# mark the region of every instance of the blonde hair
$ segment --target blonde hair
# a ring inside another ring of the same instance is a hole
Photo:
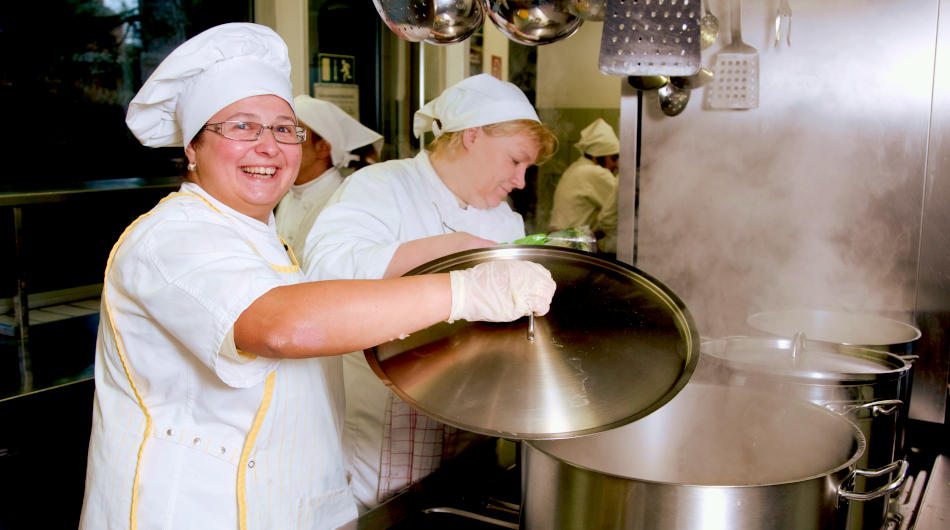
[[[482,130],[491,137],[523,135],[533,138],[538,146],[538,151],[535,165],[542,165],[555,153],[558,147],[558,140],[555,134],[543,124],[532,120],[520,119],[485,125],[481,126]],[[463,141],[463,131],[446,132],[429,143],[429,149],[434,156],[442,156],[451,155],[461,149]]]

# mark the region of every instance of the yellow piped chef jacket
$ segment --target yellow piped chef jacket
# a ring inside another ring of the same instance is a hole
[[[342,371],[339,357],[287,360],[262,358],[237,351],[233,341],[233,322],[256,299],[274,287],[301,282],[302,274],[276,234],[273,217],[266,225],[226,207],[190,182],[131,225],[115,245],[106,272],[95,367],[96,390],[81,529],[133,528],[204,529],[267,528],[335,528],[358,516],[342,463],[339,428],[342,400]]]

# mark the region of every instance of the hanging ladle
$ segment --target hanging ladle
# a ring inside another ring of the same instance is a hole
[[[668,84],[670,80],[669,77],[661,75],[655,75],[651,76],[628,76],[628,83],[633,87],[641,91],[656,90]]]
[[[717,40],[719,31],[719,23],[717,18],[711,12],[708,5],[709,0],[706,0],[704,5],[705,13],[700,20],[700,45],[701,49],[705,49],[711,46]]]
[[[690,90],[678,87],[671,82],[657,89],[661,111],[668,116],[675,116],[681,113],[685,109],[690,97]]]
[[[669,116],[674,116],[680,114],[685,108],[689,100],[691,91],[704,85],[713,79],[714,75],[712,71],[702,66],[697,73],[691,76],[680,77],[674,76],[669,78],[669,82],[665,85],[661,87],[657,91],[662,112]]]
[[[714,72],[704,67],[700,67],[700,70],[694,75],[682,77],[670,77],[670,83],[679,88],[684,89],[695,89],[701,87],[714,79]]]

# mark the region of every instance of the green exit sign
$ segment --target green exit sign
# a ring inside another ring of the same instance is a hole
[[[318,56],[318,62],[317,67],[319,74],[319,81],[323,83],[355,84],[355,57],[346,55],[328,54],[320,53]]]

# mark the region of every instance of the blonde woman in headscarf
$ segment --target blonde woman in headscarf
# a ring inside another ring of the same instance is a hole
[[[555,189],[548,230],[554,231],[585,226],[593,230],[598,239],[598,251],[612,253],[616,252],[617,206],[617,179],[615,172],[619,163],[619,140],[612,127],[599,117],[581,131],[580,138],[575,147],[582,153],[563,173]]]
[[[556,150],[556,138],[540,121],[535,110],[519,88],[483,73],[454,84],[414,114],[414,132],[418,138],[432,130],[435,140],[414,158],[379,163],[360,170],[348,177],[319,217],[308,236],[303,264],[309,279],[395,278],[426,262],[459,251],[488,247],[525,237],[523,220],[505,201],[511,191],[525,186],[525,172],[531,165],[543,163]],[[456,437],[458,432],[417,412],[392,394],[373,374],[361,351],[344,356],[346,403],[344,450],[354,492],[363,509],[370,509],[437,468],[442,462],[445,436]]]
[[[548,272],[535,263],[512,262],[490,272],[517,281],[519,292],[480,281],[485,270],[374,281],[304,282],[293,256],[277,235],[272,210],[297,176],[306,131],[297,124],[289,78],[290,68],[286,45],[271,29],[253,24],[237,23],[217,26],[185,42],[164,59],[129,105],[126,124],[145,146],[183,146],[189,173],[183,186],[129,226],[114,247],[106,265],[95,367],[96,390],[81,528],[187,528],[218,529],[337,528],[358,516],[347,481],[335,419],[333,390],[341,385],[322,363],[328,356],[365,348],[448,319],[513,320],[533,311],[546,312],[554,287]],[[512,296],[527,302],[513,305]]]

